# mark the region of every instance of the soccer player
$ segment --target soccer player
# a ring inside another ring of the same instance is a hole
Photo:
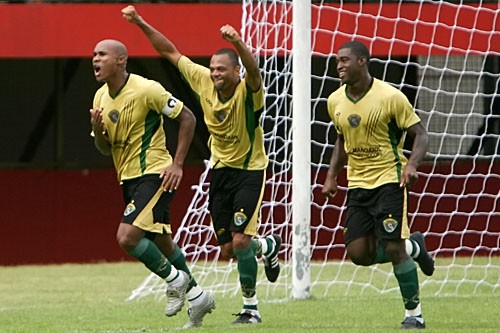
[[[280,236],[274,235],[262,238],[254,238],[258,233],[258,222],[265,181],[265,173],[268,163],[263,143],[263,130],[260,124],[260,116],[264,106],[264,95],[262,79],[255,59],[234,28],[228,25],[221,27],[220,32],[223,38],[232,44],[236,50],[227,48],[216,51],[211,58],[209,68],[196,64],[180,53],[172,42],[143,19],[131,5],[122,10],[123,16],[130,22],[135,24],[141,29],[158,52],[176,66],[199,98],[204,114],[204,119],[210,134],[209,145],[211,152],[211,179],[209,191],[209,208],[218,243],[224,256],[228,258],[236,257],[243,300],[243,309],[236,315],[235,324],[262,322],[257,306],[256,284],[258,267],[256,257],[262,255],[268,280],[275,283],[280,271],[278,256],[281,240]],[[240,78],[240,65],[238,59],[238,54],[246,71],[244,77]]]
[[[192,112],[157,82],[127,72],[126,68],[128,55],[125,45],[116,40],[102,40],[96,44],[93,54],[93,69],[97,81],[105,83],[95,94],[92,108],[90,112],[92,132],[97,149],[104,155],[112,155],[126,206],[116,236],[119,244],[123,250],[143,263],[151,271],[166,281],[167,285],[166,316],[173,316],[182,309],[186,296],[190,304],[188,327],[200,326],[204,316],[215,308],[215,300],[199,287],[188,269],[184,255],[172,238],[169,218],[169,205],[181,181],[183,174],[183,164],[195,130],[196,120]],[[178,144],[174,159],[165,146],[166,137],[163,127],[163,116],[179,120]]]
[[[413,108],[403,93],[390,85],[371,76],[368,69],[370,54],[366,46],[359,41],[352,41],[340,46],[337,57],[337,68],[342,86],[330,95],[327,102],[328,112],[338,133],[322,193],[329,198],[333,198],[338,190],[337,177],[346,164],[348,184],[347,209],[344,233],[347,254],[355,265],[369,266],[373,264],[391,262],[398,282],[406,311],[401,329],[425,328],[420,306],[418,277],[414,259],[418,262],[424,274],[431,276],[434,270],[434,261],[427,251],[423,235],[419,233],[410,234],[407,215],[408,199],[408,186],[417,180],[417,168],[425,156],[428,145],[428,135]],[[415,140],[408,161],[403,154],[403,145],[406,132]]]

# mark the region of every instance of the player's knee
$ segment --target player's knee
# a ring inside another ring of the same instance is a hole
[[[348,256],[355,265],[364,266],[370,266],[372,263],[372,258],[370,258],[366,256]]]
[[[222,256],[227,259],[231,259],[235,257],[231,242],[224,244],[221,246],[220,247]]]
[[[232,236],[232,249],[235,250],[240,250],[250,246],[251,242],[251,237],[242,233],[237,232],[239,233],[233,233]]]
[[[138,243],[138,241],[127,234],[122,233],[118,233],[116,237],[118,243],[121,248],[128,253],[129,253],[134,250]]]
[[[351,247],[347,247],[347,255],[354,264],[362,266],[370,266],[372,263],[372,257],[368,252],[364,250],[364,248]]]

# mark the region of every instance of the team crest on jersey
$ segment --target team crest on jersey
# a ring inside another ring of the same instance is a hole
[[[395,231],[398,225],[398,221],[390,217],[383,220],[383,226],[385,230],[389,233],[391,233]]]
[[[221,111],[215,111],[214,115],[217,120],[221,123],[225,120],[227,116],[227,112],[223,110],[219,110]]]
[[[108,116],[111,122],[116,124],[118,122],[119,116],[119,111],[115,110],[113,110],[108,113]]]
[[[136,208],[133,202],[129,203],[126,207],[124,211],[124,214],[122,215],[126,216],[130,215],[132,213],[136,210]]]
[[[240,226],[244,224],[247,220],[247,215],[242,212],[236,212],[234,215],[234,223],[236,226]]]
[[[348,116],[348,121],[351,127],[355,128],[359,126],[361,121],[361,116],[360,116],[356,114],[352,114]]]

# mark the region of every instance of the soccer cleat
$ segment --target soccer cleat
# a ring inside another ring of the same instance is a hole
[[[410,317],[406,317],[402,323],[401,329],[423,329],[427,326],[425,326],[425,322],[422,320],[418,320],[422,318],[420,318],[409,316]]]
[[[428,276],[432,276],[435,268],[435,263],[432,257],[428,252],[426,248],[424,236],[421,232],[415,232],[410,235],[410,239],[414,241],[418,244],[420,248],[420,252],[418,256],[415,260],[419,264],[420,268],[424,274]]]
[[[280,274],[280,267],[278,254],[282,243],[282,238],[278,235],[272,235],[268,236],[272,241],[274,243],[274,247],[270,255],[264,256],[263,255],[263,259],[265,268],[265,272],[267,279],[271,282],[275,282]]]
[[[211,296],[205,292],[201,296],[200,303],[196,305],[192,305],[187,309],[188,317],[189,317],[188,321],[183,328],[187,329],[191,328],[200,327],[202,324],[203,319],[205,315],[211,313],[215,309],[216,305],[215,301],[212,296]]]
[[[186,293],[190,283],[190,279],[189,275],[185,272],[179,270],[179,276],[175,279],[167,284],[167,289],[166,293],[167,297],[167,302],[165,312],[166,316],[173,316],[177,314],[182,308],[184,304]]]
[[[247,309],[243,309],[243,310],[234,316],[238,317],[233,321],[233,324],[255,324],[260,323],[262,322],[260,314],[258,310]]]

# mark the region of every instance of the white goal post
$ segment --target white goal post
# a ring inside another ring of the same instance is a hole
[[[335,54],[339,46],[348,40],[356,39],[366,43],[372,54],[370,69],[374,76],[391,83],[405,93],[414,106],[430,136],[430,146],[425,163],[419,170],[419,182],[410,191],[410,214],[411,228],[425,233],[429,249],[436,260],[436,271],[432,277],[419,276],[422,290],[436,294],[457,294],[481,291],[498,291],[500,283],[500,12],[496,2],[480,1],[398,1],[242,0],[242,36],[259,58],[266,94],[266,106],[262,119],[270,162],[263,205],[261,211],[261,235],[280,233],[284,243],[280,255],[283,264],[281,275],[276,283],[268,283],[260,265],[258,280],[259,299],[306,298],[310,296],[355,295],[370,293],[399,293],[390,265],[357,268],[346,258],[342,239],[345,208],[346,181],[341,179],[340,194],[330,202],[320,194],[335,138],[335,132],[326,112],[326,99],[340,84],[335,68]],[[194,188],[189,210],[175,234],[175,239],[184,252],[196,279],[206,290],[221,296],[239,294],[235,262],[223,260],[213,238],[208,209],[207,169]],[[133,291],[129,299],[152,295],[162,298],[165,284],[151,274]]]

